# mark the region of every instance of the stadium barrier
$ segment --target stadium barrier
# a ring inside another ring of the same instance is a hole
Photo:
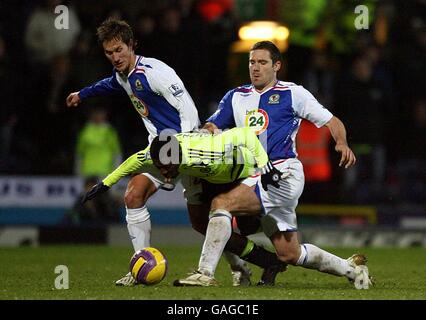
[[[377,224],[377,208],[373,206],[346,205],[340,205],[306,204],[300,204],[297,209],[297,214],[304,216],[310,216],[325,217],[329,216],[342,218],[362,218],[366,219],[369,224],[373,225]],[[347,222],[350,219],[346,219]]]
[[[74,204],[83,191],[83,179],[76,177],[12,177],[0,177],[0,225],[9,224],[19,225],[26,224],[49,225],[53,226],[61,223],[66,213]],[[377,224],[377,208],[370,206],[323,205],[300,204],[297,209],[298,214],[301,218],[306,217],[313,217],[318,218],[313,222],[318,222],[320,218],[328,218],[340,219],[336,224],[364,223]],[[175,190],[171,192],[157,192],[149,201],[149,207],[151,211],[157,213],[152,215],[155,223],[162,224],[185,225],[189,222],[186,213],[186,204],[183,198],[183,187],[177,183]],[[124,192],[128,180],[124,179],[110,191],[116,194],[120,198]],[[125,213],[121,211],[121,219],[124,223]],[[330,219],[326,221],[330,224]]]
[[[129,236],[125,225],[109,225],[111,226],[70,228],[37,226],[14,226],[0,227],[0,247],[37,246],[55,244],[68,244],[72,245],[85,244],[102,244],[114,246],[131,246]],[[300,238],[301,242],[314,243],[321,247],[399,247],[403,248],[410,247],[426,247],[426,229],[406,229],[387,227],[372,227],[368,228],[348,227],[321,227],[303,226],[300,231]],[[203,240],[202,236],[187,226],[153,226],[151,239],[153,243],[160,245],[177,245],[200,246]],[[273,250],[270,242],[261,232],[249,237],[266,248]]]

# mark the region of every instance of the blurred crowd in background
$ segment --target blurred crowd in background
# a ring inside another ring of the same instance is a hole
[[[242,0],[112,1],[6,0],[0,2],[0,175],[80,175],[90,177],[91,173],[83,172],[85,130],[96,130],[96,123],[106,125],[111,146],[111,166],[147,145],[147,132],[126,95],[107,98],[92,98],[77,108],[67,108],[64,101],[67,95],[111,74],[112,69],[96,39],[96,28],[106,18],[111,16],[127,20],[132,27],[137,41],[136,53],[161,60],[170,65],[182,79],[195,102],[202,122],[215,110],[222,96],[230,89],[240,84],[233,79],[243,79],[249,84],[248,69],[237,69],[230,61],[232,43],[238,39],[238,28],[244,22],[252,20],[276,20],[290,28],[289,48],[284,52],[284,68],[279,79],[303,85],[326,107],[345,122],[348,132],[348,141],[359,159],[356,167],[346,172],[337,166],[338,158],[329,139],[325,155],[330,166],[329,172],[320,177],[308,174],[302,201],[310,202],[395,203],[424,203],[426,196],[426,113],[425,80],[426,22],[421,12],[426,12],[426,0],[361,1],[369,7],[370,20],[368,30],[357,30],[354,26],[354,9],[360,1],[322,0],[290,0],[254,1]],[[69,29],[65,33],[52,27],[57,16],[53,9],[62,3],[69,8]],[[93,122],[93,110],[103,115]],[[240,57],[247,60],[247,54]]]

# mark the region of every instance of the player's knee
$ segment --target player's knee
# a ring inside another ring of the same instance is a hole
[[[227,195],[218,195],[212,200],[211,204],[211,208],[212,210],[219,209],[224,209],[229,211],[232,209],[231,206],[231,199],[228,198]]]
[[[277,251],[277,256],[279,260],[287,264],[294,265],[296,265],[300,255],[300,253],[290,251],[288,252],[282,252],[278,253]]]
[[[157,191],[157,188],[153,182],[147,177],[143,175],[137,175],[132,177],[128,184],[124,197],[124,201],[127,208],[137,208],[141,207],[145,205],[149,197]]]
[[[127,208],[138,208],[144,206],[145,204],[144,198],[142,193],[135,192],[134,188],[133,190],[127,191],[126,192],[124,196],[124,201]]]

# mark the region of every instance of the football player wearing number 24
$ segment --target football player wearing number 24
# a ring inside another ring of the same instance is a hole
[[[297,158],[295,139],[302,119],[306,119],[318,127],[327,126],[336,143],[335,150],[341,154],[340,165],[347,169],[356,163],[356,158],[346,141],[346,130],[344,124],[316,100],[312,94],[302,87],[290,82],[279,81],[276,76],[282,65],[282,58],[279,50],[271,41],[260,41],[251,48],[249,56],[249,69],[251,84],[239,87],[228,92],[221,101],[216,112],[208,119],[204,127],[213,132],[219,129],[223,130],[227,128],[249,126],[257,133],[274,166],[283,173],[278,188],[272,185],[267,189],[258,186],[259,177],[249,177],[234,189],[213,199],[210,214],[210,218],[197,272],[186,278],[177,280],[175,285],[208,285],[215,282],[214,275],[220,255],[232,231],[231,220],[232,216],[260,212],[263,216],[262,221],[263,231],[270,239],[274,246],[279,259],[285,263],[345,277],[354,282],[357,289],[368,289],[370,282],[365,256],[356,254],[346,260],[308,243],[299,244],[297,229],[296,207],[304,186],[304,177],[302,164]]]

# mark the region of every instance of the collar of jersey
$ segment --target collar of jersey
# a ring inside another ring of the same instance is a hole
[[[127,77],[128,79],[134,71],[135,71],[136,67],[139,63],[142,58],[142,56],[136,55],[135,63],[132,70],[129,73]]]
[[[260,95],[262,95],[267,92],[274,88],[275,88],[275,87],[279,82],[279,80],[277,80],[274,85],[264,91],[260,92],[259,92],[255,89],[254,85],[250,86],[252,87],[252,91]]]

